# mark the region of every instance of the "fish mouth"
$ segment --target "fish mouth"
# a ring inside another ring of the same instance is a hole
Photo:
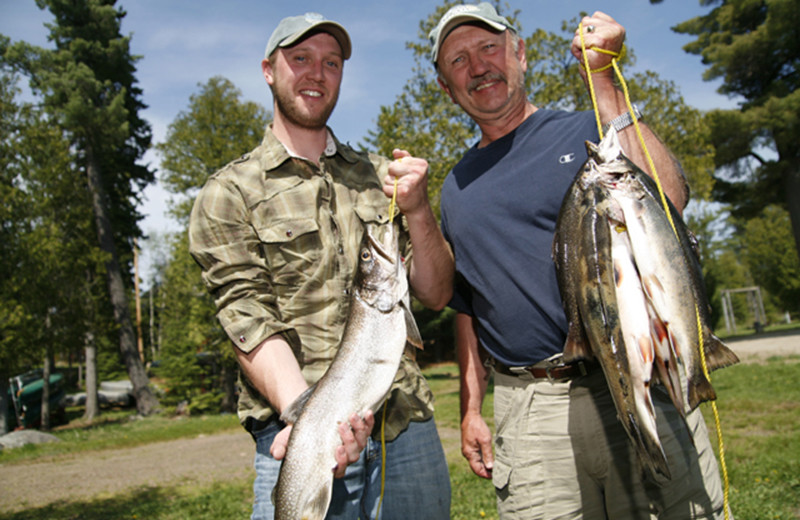
[[[368,239],[370,244],[376,253],[391,263],[396,263],[396,259],[398,248],[398,239],[394,224],[380,227],[376,226],[368,228]],[[375,231],[382,232],[382,240],[375,236]]]

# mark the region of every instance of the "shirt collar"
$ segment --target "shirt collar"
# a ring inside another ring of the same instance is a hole
[[[300,158],[289,151],[277,138],[272,131],[272,124],[266,126],[264,137],[262,141],[262,146],[265,150],[262,161],[265,170],[271,170],[278,167],[290,158]],[[323,155],[327,157],[333,157],[338,153],[342,158],[348,162],[353,163],[357,162],[357,156],[350,146],[341,144],[336,137],[330,128],[326,126],[327,134],[327,143]]]

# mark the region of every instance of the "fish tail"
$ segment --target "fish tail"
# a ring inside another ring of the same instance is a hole
[[[707,333],[705,339],[705,353],[707,366],[709,371],[713,371],[722,368],[738,363],[740,361],[737,355],[716,336],[712,333]]]
[[[654,438],[641,430],[634,416],[629,414],[628,421],[632,431],[638,456],[643,467],[647,468],[654,478],[658,478],[659,475],[667,480],[671,480],[671,473],[662,447],[657,437]]]
[[[701,402],[716,400],[716,394],[710,382],[705,376],[705,375],[701,373],[693,377],[689,378],[688,385],[688,402],[690,410],[694,410]]]

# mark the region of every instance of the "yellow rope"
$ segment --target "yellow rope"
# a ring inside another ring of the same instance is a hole
[[[388,400],[384,403],[381,421],[381,488],[379,502],[376,514],[376,520],[379,520],[385,488],[386,456],[385,429],[386,410],[388,405]],[[397,176],[394,179],[393,193],[389,208],[389,224],[392,225],[396,209],[396,200],[398,181]]]
[[[393,194],[391,200],[389,208],[389,222],[391,223],[394,219],[396,208],[396,199],[398,182],[398,178],[395,176],[394,181]]]
[[[669,208],[666,197],[653,161],[649,153],[631,103],[628,88],[618,64],[621,54],[592,46],[591,50],[604,53],[612,56],[611,63],[620,82],[628,109],[638,138],[651,170],[659,192],[660,199],[673,231],[678,238],[678,233]],[[721,424],[717,407],[715,401],[711,401],[711,407],[713,412],[718,442],[718,449],[724,484],[724,519],[729,520],[729,483]],[[590,69],[585,44],[583,26],[582,21],[579,25],[579,31],[584,67],[587,72],[587,80],[601,140],[603,136],[602,127],[598,106],[592,80],[592,74],[606,70],[609,66],[594,70]],[[710,382],[711,378],[707,367],[700,315],[697,301],[695,306],[701,363],[704,375]]]
[[[384,495],[385,485],[386,457],[385,432],[385,428],[386,410],[388,406],[388,400],[384,403],[381,424],[381,488],[378,508],[376,514],[376,520],[379,520],[382,503]],[[396,178],[395,180],[395,188],[396,186]],[[393,214],[393,210],[389,212]]]

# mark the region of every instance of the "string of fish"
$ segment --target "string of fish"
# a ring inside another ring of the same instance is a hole
[[[618,64],[622,54],[596,47],[590,47],[589,49],[612,56],[611,63],[601,68],[592,70],[589,66],[584,36],[583,21],[579,25],[579,33],[582,55],[584,61],[583,66],[587,72],[587,80],[589,87],[592,104],[595,113],[599,136],[602,140],[603,136],[602,125],[592,79],[592,74],[604,71],[613,66],[623,91],[627,107],[632,119],[635,131],[652,172],[662,203],[673,231],[678,235],[671,213],[668,208],[667,200],[654,163],[648,150],[632,106],[627,85]],[[724,520],[729,520],[729,481],[725,457],[725,452],[720,419],[715,400],[710,402],[714,417],[719,449],[719,456],[724,482]],[[707,366],[700,323],[701,321],[699,310],[695,301],[695,310],[698,326],[699,346],[701,363],[704,374],[710,382],[710,376]]]

